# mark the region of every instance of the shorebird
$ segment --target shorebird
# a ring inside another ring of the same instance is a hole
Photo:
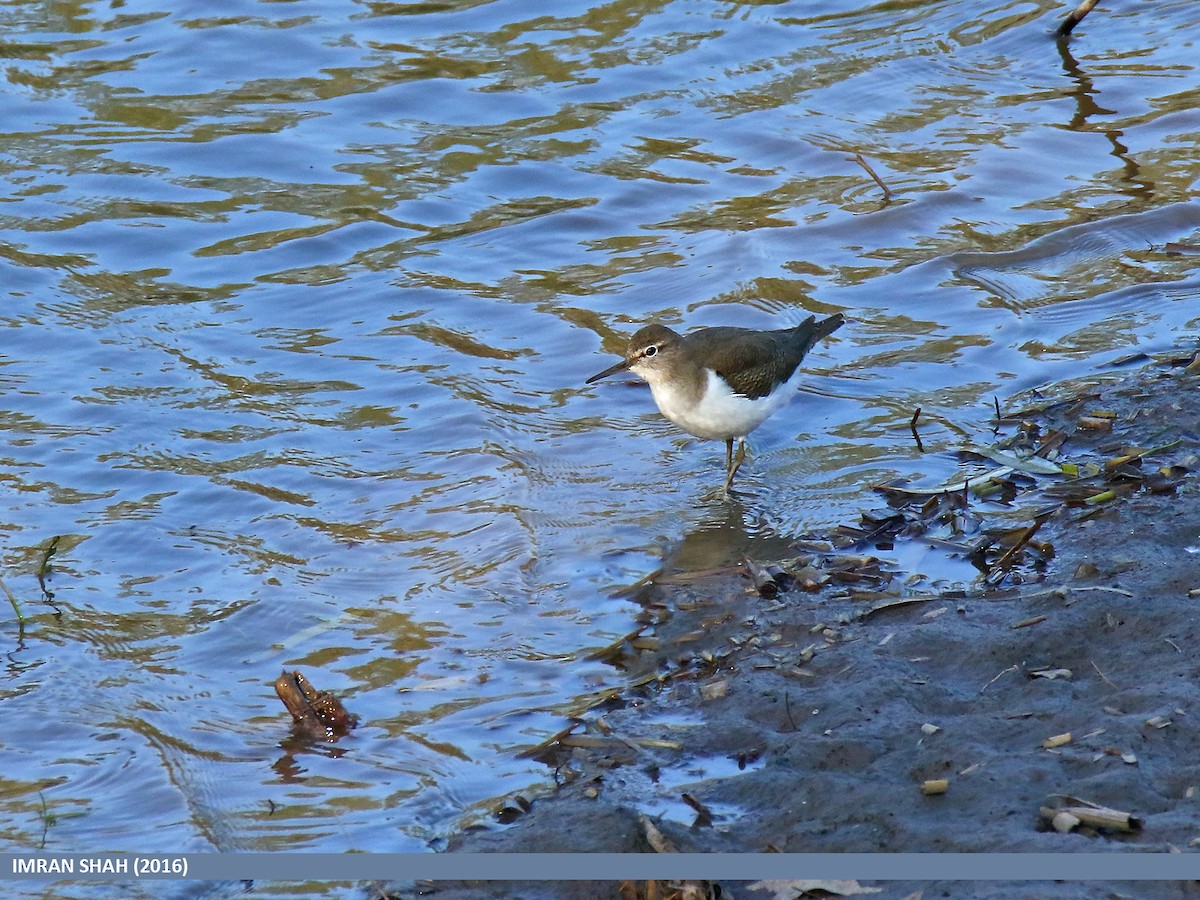
[[[745,437],[795,396],[800,378],[800,363],[815,343],[841,327],[846,319],[839,313],[819,321],[811,316],[795,327],[777,330],[757,330],[733,327],[707,327],[682,335],[661,324],[645,325],[630,338],[623,360],[586,380],[588,384],[627,370],[649,383],[652,395],[661,413],[685,431],[700,438],[726,440],[726,493],[745,456]],[[733,448],[735,440],[739,446],[735,457]]]

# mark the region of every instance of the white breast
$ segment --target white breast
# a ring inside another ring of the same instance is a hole
[[[764,422],[770,415],[794,398],[800,378],[800,372],[798,368],[791,380],[773,395],[758,399],[751,399],[732,391],[727,384],[712,371],[707,371],[707,386],[702,400],[698,402],[688,393],[674,390],[670,383],[656,378],[647,378],[655,401],[663,415],[688,432],[700,438],[726,440],[732,438],[744,437]]]

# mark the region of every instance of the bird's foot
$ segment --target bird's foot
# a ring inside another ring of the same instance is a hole
[[[732,492],[732,484],[735,476],[745,458],[746,454],[744,441],[739,440],[737,454],[733,454],[732,447],[733,441],[729,440],[727,444],[727,476],[722,488],[707,493],[701,498],[704,502],[719,498],[728,499]]]

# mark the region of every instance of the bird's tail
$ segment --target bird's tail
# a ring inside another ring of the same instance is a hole
[[[830,335],[844,324],[846,320],[842,313],[837,313],[812,325],[812,342],[814,343]]]
[[[793,347],[800,352],[796,360],[802,359],[817,342],[831,334],[843,325],[846,321],[844,316],[838,313],[820,321],[811,316],[791,330],[793,337]]]

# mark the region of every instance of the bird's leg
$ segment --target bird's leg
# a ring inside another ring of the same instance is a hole
[[[745,442],[743,438],[738,438],[738,451],[736,457],[733,456],[732,449],[733,439],[727,440],[727,478],[725,484],[725,492],[728,493],[735,475],[745,458]]]

